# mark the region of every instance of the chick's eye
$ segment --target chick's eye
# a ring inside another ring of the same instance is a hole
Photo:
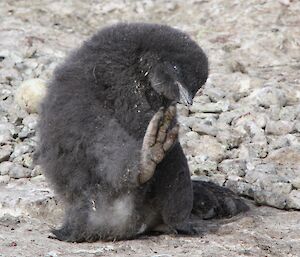
[[[175,64],[173,67],[175,71],[178,71],[178,68]]]

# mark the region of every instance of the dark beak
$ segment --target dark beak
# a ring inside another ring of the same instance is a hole
[[[192,105],[193,103],[193,99],[189,92],[188,91],[181,83],[177,81],[176,83],[178,87],[179,91],[179,103],[181,103],[187,106]]]

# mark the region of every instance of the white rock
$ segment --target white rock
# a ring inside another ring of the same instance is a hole
[[[18,104],[28,112],[30,113],[34,113],[38,112],[39,106],[46,93],[46,84],[44,80],[38,79],[31,79],[23,82],[18,88],[15,95],[15,99]]]
[[[293,191],[289,194],[288,199],[288,207],[291,208],[295,209],[300,210],[300,190],[291,190]]]
[[[191,155],[195,156],[200,155],[207,156],[208,159],[212,161],[221,161],[225,156],[225,146],[224,146],[218,142],[216,138],[209,136],[203,135],[205,136],[201,136],[198,140],[190,140],[186,142],[183,146],[185,153]]]
[[[3,161],[5,162],[1,162],[0,165],[0,175],[6,175],[10,172],[9,171],[14,164],[13,163],[8,161]]]
[[[216,136],[218,132],[218,131],[215,127],[208,125],[198,122],[200,123],[194,123],[192,127],[192,130],[196,132],[201,135],[207,135]]]
[[[229,160],[225,160],[218,164],[218,170],[222,172],[223,173],[230,175],[235,175],[241,177],[245,176],[246,172],[245,173],[246,167],[246,161],[238,159],[227,159]]]
[[[260,106],[262,106],[266,108],[268,108],[272,105],[276,105],[282,107],[286,105],[287,99],[285,92],[281,89],[277,88],[273,86],[267,86],[262,88],[256,89],[250,94],[248,98],[253,102],[254,102]]]
[[[7,161],[9,158],[12,152],[12,146],[10,145],[4,145],[0,147],[0,162]]]
[[[192,112],[196,112],[213,113],[219,113],[227,111],[231,109],[230,104],[229,102],[224,100],[225,101],[220,101],[216,103],[206,103],[204,104],[195,102],[190,108],[191,113]]]
[[[296,189],[300,189],[300,174],[299,176],[293,179],[292,182],[293,187],[298,188]]]
[[[22,166],[23,165],[15,164],[10,168],[9,172],[9,176],[12,178],[26,178],[30,177],[31,173],[31,170]]]
[[[1,130],[0,133],[0,145],[2,144],[9,143],[12,139],[11,133],[8,129],[6,130]]]
[[[266,125],[265,131],[267,134],[280,135],[285,135],[290,133],[294,131],[295,127],[295,125],[293,122],[287,121],[273,121],[269,120]]]

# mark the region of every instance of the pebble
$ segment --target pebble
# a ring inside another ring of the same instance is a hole
[[[1,175],[0,178],[0,185],[3,184],[8,184],[10,180],[10,176],[8,175]]]
[[[198,140],[187,141],[184,146],[185,150],[185,153],[194,156],[200,155],[207,156],[207,159],[218,162],[224,159],[225,155],[225,146],[224,146],[218,142],[216,138],[210,136],[204,135],[205,136],[201,136]]]
[[[37,113],[39,108],[39,105],[46,93],[46,84],[44,80],[38,79],[30,79],[25,81],[18,87],[16,91],[15,98],[16,102],[29,113]]]
[[[1,162],[0,165],[0,175],[2,176],[7,175],[14,164],[13,163],[8,161],[3,161],[5,162]]]
[[[300,190],[294,190],[289,194],[288,199],[288,207],[292,209],[295,209],[300,210]]]
[[[27,144],[23,142],[22,143],[16,144],[13,152],[11,155],[11,158],[15,158],[20,156],[26,153],[30,153],[34,151],[34,148],[30,145]]]
[[[281,121],[273,121],[269,120],[266,125],[265,131],[267,134],[278,135],[285,135],[290,133],[294,131],[295,125],[293,122],[280,120]]]
[[[14,164],[10,169],[9,172],[9,176],[12,178],[18,179],[21,178],[29,178],[31,175],[31,170],[22,166],[22,165],[15,163]]]
[[[292,183],[293,187],[297,188],[295,189],[300,189],[300,174],[299,176],[293,179],[291,183]]]
[[[230,103],[227,101],[220,101],[216,103],[206,103],[204,104],[195,102],[190,108],[190,111],[193,112],[213,113],[219,113],[230,110]]]
[[[287,98],[285,93],[284,90],[274,87],[274,85],[270,85],[272,86],[266,86],[262,88],[255,89],[249,96],[249,100],[260,106],[265,107],[263,108],[268,108],[272,105],[275,105],[279,107],[279,108],[285,106],[287,102]]]
[[[216,136],[218,132],[218,130],[214,127],[213,126],[202,123],[194,123],[192,126],[192,130],[196,132],[201,135],[207,135]]]
[[[9,143],[12,139],[11,132],[8,130],[4,130],[0,131],[0,145],[2,144]]]
[[[240,177],[244,177],[246,173],[246,162],[245,160],[237,159],[226,159],[228,160],[223,160],[222,162],[218,164],[218,170],[225,174],[230,175],[235,175]]]
[[[10,160],[9,159],[9,158],[13,150],[11,145],[3,145],[2,147],[1,145],[0,152],[0,163],[4,161]]]

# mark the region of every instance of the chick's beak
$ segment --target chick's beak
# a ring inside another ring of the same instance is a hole
[[[177,81],[176,83],[178,87],[179,91],[179,103],[181,103],[187,106],[192,105],[193,103],[193,99],[191,95],[188,91],[181,83]]]

